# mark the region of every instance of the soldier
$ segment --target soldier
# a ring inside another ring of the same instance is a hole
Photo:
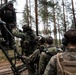
[[[14,29],[13,31],[13,35],[19,38],[21,38],[21,42],[22,54],[26,54],[24,55],[28,56],[31,54],[33,54],[31,53],[35,50],[34,47],[35,46],[34,43],[35,34],[34,34],[32,29],[28,26],[26,25],[24,25],[22,26],[23,30],[24,31],[20,32],[19,31]]]
[[[42,75],[43,74],[47,64],[52,56],[56,54],[58,51],[57,47],[53,45],[53,38],[51,36],[47,36],[49,37],[46,37],[46,47],[40,55],[39,66],[39,75]]]
[[[12,34],[12,29],[16,27],[16,16],[15,9],[14,9],[12,1],[9,1],[8,3],[1,7],[0,12],[0,16],[1,20],[5,22],[6,23],[6,27]],[[13,48],[13,42],[14,44],[12,36],[10,35],[4,27],[5,26],[1,26],[1,32],[6,42],[6,45],[9,45],[10,48]]]
[[[35,50],[30,56],[26,57],[27,56],[22,56],[26,62],[28,70],[30,75],[36,75],[38,68],[39,60],[40,54],[44,49],[45,39],[46,38],[42,37],[39,39],[38,46],[39,46],[38,49]]]
[[[76,29],[70,29],[72,30],[67,30],[69,31],[65,32],[64,36],[65,40],[65,43],[63,43],[65,46],[65,52],[61,53],[59,53],[51,58],[47,66],[43,75],[76,75]]]
[[[23,25],[22,29],[23,27],[23,33],[27,35],[28,36],[30,37],[27,37],[31,39],[27,40],[29,41],[25,40],[26,38],[24,39],[23,37],[21,40],[21,46],[23,51],[22,54],[25,53],[26,56],[29,56],[33,51],[34,49],[35,51],[34,47],[35,49],[34,45],[35,46],[34,42],[35,34],[34,34],[32,29],[30,29],[32,28],[26,25]],[[28,50],[29,50],[29,51],[28,52]]]

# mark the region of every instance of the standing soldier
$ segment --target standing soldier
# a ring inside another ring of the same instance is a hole
[[[13,37],[8,33],[7,28],[12,34],[12,29],[16,27],[16,16],[15,9],[14,9],[12,1],[9,1],[8,3],[1,7],[0,12],[0,14],[1,20],[5,22],[6,23],[6,27],[7,29],[4,28],[4,24],[2,27],[1,25],[1,32],[6,42],[5,41],[6,45],[9,45],[10,48],[13,48],[13,42],[14,44],[13,39]]]
[[[67,30],[69,31],[65,32],[64,36],[65,40],[65,43],[63,43],[65,46],[65,52],[61,53],[59,53],[51,58],[47,66],[43,75],[76,75],[76,29],[71,29],[73,30]]]

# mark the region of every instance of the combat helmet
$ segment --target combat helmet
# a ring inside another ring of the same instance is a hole
[[[26,29],[30,26],[25,25],[22,26],[23,29]]]
[[[23,32],[29,31],[32,31],[31,27],[28,26],[28,25],[24,25],[22,26]]]
[[[10,1],[6,4],[8,5],[12,5],[13,7],[13,1]]]
[[[45,37],[43,37],[41,36],[38,41],[39,41],[40,44],[44,44],[45,42]]]
[[[51,44],[53,44],[53,38],[51,36],[47,36],[46,39],[46,43]]]

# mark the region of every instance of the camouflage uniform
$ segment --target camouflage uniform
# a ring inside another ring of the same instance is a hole
[[[47,66],[43,75],[76,75],[76,29],[72,29],[68,30],[66,33],[65,31],[64,38],[62,41],[64,41],[61,43],[65,46],[65,50],[64,51],[66,52],[64,52],[60,54],[60,53],[52,57],[49,62]]]
[[[34,49],[34,47],[31,46],[31,44],[34,45],[33,42],[31,43],[31,41],[34,41],[34,37],[36,36],[33,33],[28,35],[27,32],[24,33],[24,32],[20,32],[18,30],[13,30],[13,35],[17,37],[23,39],[22,46],[21,46],[23,51],[25,51],[25,54],[26,56],[29,56],[30,54],[32,54],[35,49]],[[28,49],[26,45],[26,43],[29,44]],[[33,37],[33,38],[32,37]],[[31,43],[31,44],[30,43]]]
[[[23,56],[24,59],[27,65],[28,70],[31,75],[36,75],[36,70],[38,70],[38,67],[40,55],[41,52],[40,49],[36,49],[29,57]]]
[[[8,3],[1,7],[0,12],[0,14],[1,20],[5,22],[6,23],[6,27],[10,32],[12,35],[12,29],[16,27],[16,13],[14,7],[13,9],[13,5],[12,1],[9,1]],[[1,26],[1,32],[6,42],[6,44],[7,42],[11,49],[13,47],[14,41],[13,43],[13,38],[7,31],[4,27],[5,26]]]
[[[40,55],[39,66],[39,75],[42,75],[43,74],[48,62],[49,62],[50,58],[58,52],[56,47],[51,45],[52,46],[49,46],[46,48],[44,50]]]
[[[35,50],[31,55],[27,57],[28,56],[22,56],[24,59],[27,65],[28,70],[30,75],[36,75],[38,72],[38,66],[39,62],[40,54],[43,50],[44,49],[44,45],[45,39],[41,38],[43,39],[39,40],[39,44],[40,44],[38,48],[38,49]]]
[[[58,71],[57,66],[57,55],[54,55],[50,60],[47,66],[43,75],[57,75],[57,69]],[[71,49],[68,50],[67,48],[64,53],[63,51],[61,58],[63,58],[70,61],[76,61],[76,51],[73,50],[76,50],[76,49],[72,50],[74,49],[70,50]],[[72,52],[71,53],[71,51],[72,51]],[[66,59],[66,57],[67,57],[67,58]]]
[[[40,53],[40,50],[38,49],[33,48],[28,50],[27,49],[28,53],[24,53],[26,54],[22,56],[25,61],[27,69],[28,69],[29,75],[35,75],[35,68],[34,64],[38,62]],[[31,41],[31,39],[30,35],[27,35],[25,31],[25,33],[21,32],[16,31],[18,30],[13,30],[13,35],[17,37],[21,38],[25,41],[22,42],[26,42],[27,40],[27,42]],[[25,43],[23,49],[27,48],[25,46],[25,45]],[[33,34],[31,34],[31,36],[36,36]],[[32,39],[33,41],[35,40],[33,39]],[[35,43],[35,45],[36,45],[36,44]]]
[[[27,69],[28,69],[29,75],[36,75],[35,71],[36,73],[36,71],[38,60],[39,62],[40,50],[38,49],[34,51],[29,57],[23,56],[22,56],[24,59],[25,60]]]

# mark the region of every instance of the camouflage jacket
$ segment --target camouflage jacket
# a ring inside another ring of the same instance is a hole
[[[22,53],[26,53],[24,54],[28,55],[32,54],[35,49],[34,48],[35,46],[33,42],[34,40],[35,35],[33,34],[29,34],[17,31],[18,30],[13,30],[13,32],[12,32],[15,37],[21,38],[20,45],[21,43],[21,48],[22,48],[24,52]]]
[[[14,28],[12,32],[15,37],[21,38],[25,40],[31,41],[31,39],[30,35],[35,36],[34,34],[27,35],[26,33],[20,32],[18,30],[14,30]]]
[[[44,50],[45,53],[50,55],[54,55],[59,52],[62,52],[62,49],[52,45],[48,45],[50,46],[47,46]]]
[[[11,10],[9,10],[7,5],[6,4],[4,5],[0,8],[0,14],[1,20],[2,20],[7,23],[16,23],[16,13],[14,8]]]
[[[47,66],[43,75],[57,75],[57,55],[54,55],[50,60]],[[62,57],[65,59],[66,56],[68,60],[75,61],[76,59],[76,52],[74,52],[66,51],[62,53]]]

